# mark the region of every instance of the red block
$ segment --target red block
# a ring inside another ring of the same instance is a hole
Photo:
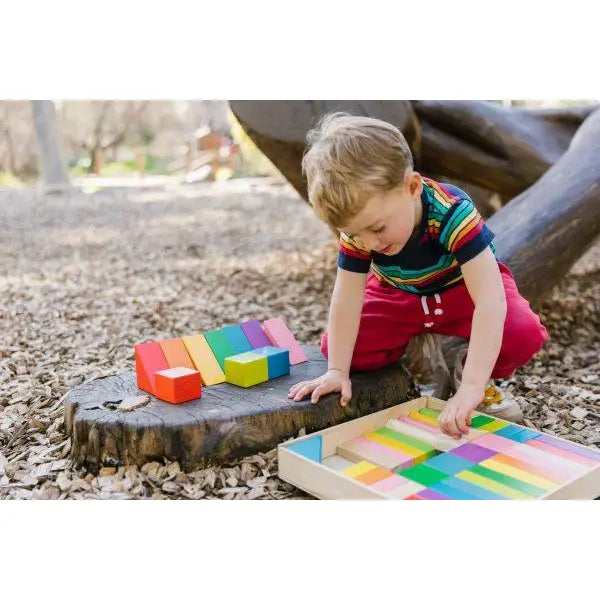
[[[155,395],[155,384],[154,377],[156,372],[164,369],[168,369],[168,363],[158,342],[148,342],[135,345],[135,362],[138,388]]]
[[[263,328],[267,336],[273,345],[281,348],[285,348],[289,350],[289,357],[290,365],[294,365],[309,360],[303,351],[282,318],[272,318],[264,321]]]
[[[157,372],[155,376],[156,397],[167,402],[174,403],[180,403],[201,398],[201,391],[202,387],[200,373],[197,371],[184,367],[176,367]]]

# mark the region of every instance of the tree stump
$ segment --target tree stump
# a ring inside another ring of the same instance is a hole
[[[247,389],[225,383],[203,388],[201,399],[174,405],[150,397],[150,403],[128,413],[115,410],[124,399],[143,394],[137,387],[134,372],[128,372],[89,381],[70,391],[64,402],[66,427],[72,438],[72,458],[75,464],[95,471],[102,466],[116,466],[126,464],[143,464],[163,457],[175,461],[188,470],[226,462],[236,458],[273,448],[279,443],[296,435],[304,427],[308,433],[387,408],[418,396],[406,369],[398,363],[379,370],[352,374],[353,394],[349,406],[341,408],[339,393],[327,394],[315,406],[307,399],[297,402],[287,398],[290,386],[299,381],[316,377],[325,372],[327,363],[317,347],[303,346],[310,361],[292,367],[290,374]]]

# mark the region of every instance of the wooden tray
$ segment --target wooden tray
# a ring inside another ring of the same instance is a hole
[[[467,486],[459,482],[459,488],[466,487],[470,494],[477,488],[477,499],[507,499],[521,497],[532,499],[592,499],[600,496],[600,451],[528,428],[497,419],[491,424],[484,424],[488,429],[471,428],[470,441],[464,437],[452,448],[444,447],[443,438],[448,442],[449,438],[440,434],[438,447],[446,449],[436,454],[465,454],[465,444],[481,446],[476,442],[480,438],[480,444],[507,445],[505,451],[487,449],[493,454],[482,461],[459,472],[443,475],[449,478],[433,484],[414,483],[406,493],[379,491],[383,488],[379,482],[368,484],[343,473],[338,466],[328,466],[335,462],[349,464],[347,458],[340,460],[337,448],[356,438],[385,427],[390,419],[404,418],[422,409],[442,410],[446,403],[433,397],[423,397],[362,417],[278,445],[279,478],[320,499],[423,499],[435,497],[450,499],[467,499],[464,492],[457,493],[456,497],[435,492],[436,488],[457,484],[457,479],[469,478]],[[481,473],[488,474],[494,481],[492,494],[487,486],[488,480],[481,486]],[[488,472],[489,464],[501,470],[499,478],[503,483],[498,485],[496,476]],[[388,477],[402,477],[403,466]],[[478,475],[464,474],[474,468]],[[419,462],[427,466],[428,459],[421,458]],[[431,430],[425,437],[431,442]],[[499,433],[506,427],[511,427],[503,434]],[[520,458],[515,464],[515,455]],[[523,485],[518,485],[523,477]],[[381,474],[381,462],[378,466]]]

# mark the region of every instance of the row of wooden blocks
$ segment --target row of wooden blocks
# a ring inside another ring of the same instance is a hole
[[[407,416],[389,420],[384,427],[338,445],[336,454],[321,460],[319,435],[299,442],[303,445],[296,451],[391,498],[422,499],[529,499],[538,497],[600,465],[600,452],[561,440],[508,422],[482,415],[473,417],[468,437],[455,440],[441,433],[437,421],[438,411],[424,408]]]
[[[213,385],[226,381],[245,388],[289,373],[290,366],[308,360],[295,338],[281,318],[265,320],[262,326],[258,320],[252,320],[195,335],[135,345],[135,361],[138,387],[165,401],[176,403],[200,398],[202,385]]]

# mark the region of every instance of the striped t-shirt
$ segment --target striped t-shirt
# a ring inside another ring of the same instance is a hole
[[[487,226],[468,195],[458,187],[423,177],[423,190],[421,196],[423,216],[419,226],[398,254],[390,256],[366,250],[356,238],[341,233],[338,256],[338,266],[344,270],[366,273],[370,270],[379,280],[399,289],[422,295],[430,295],[453,287],[462,281],[461,265],[476,256],[488,246],[496,253],[492,240],[495,236]]]

